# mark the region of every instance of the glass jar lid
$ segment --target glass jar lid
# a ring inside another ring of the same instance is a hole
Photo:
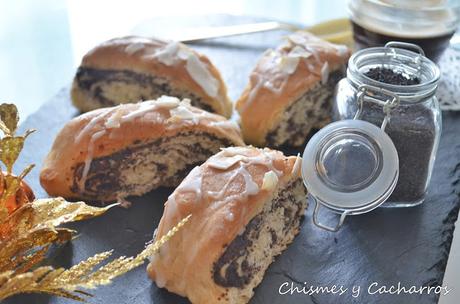
[[[394,190],[399,176],[399,160],[396,148],[389,136],[384,131],[387,120],[386,118],[380,128],[366,121],[357,120],[360,114],[359,109],[354,119],[344,120],[329,124],[314,135],[308,143],[303,153],[302,172],[303,181],[308,191],[315,201],[316,205],[313,215],[314,223],[321,228],[331,231],[337,231],[341,226],[346,216],[365,213],[371,211],[385,202]],[[323,206],[341,215],[340,220],[335,227],[326,226],[318,221],[319,206]],[[358,97],[361,106],[364,101],[368,87],[364,87]],[[394,102],[389,100],[384,102],[383,106],[388,112]]]

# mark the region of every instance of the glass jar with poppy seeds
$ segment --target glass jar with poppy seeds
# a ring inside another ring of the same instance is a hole
[[[396,42],[390,42],[384,47],[367,48],[357,52],[350,58],[346,78],[342,79],[337,86],[334,99],[334,120],[343,120],[355,118],[358,112],[360,119],[382,127],[391,139],[396,148],[399,159],[399,178],[395,188],[383,206],[402,207],[414,206],[423,203],[431,176],[441,132],[441,114],[438,101],[435,95],[440,77],[440,71],[436,64],[425,56],[422,49],[412,44]]]

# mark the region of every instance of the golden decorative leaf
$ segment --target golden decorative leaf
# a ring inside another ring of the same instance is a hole
[[[17,210],[12,214],[2,223],[0,223],[0,241],[12,235],[23,235],[35,228],[51,227],[55,227],[65,223],[74,222],[98,216],[104,213],[111,208],[118,204],[114,204],[103,207],[98,207],[90,206],[82,202],[68,202],[64,199],[59,197],[57,198],[38,199],[29,204],[24,205]]]
[[[95,266],[101,263],[111,256],[114,250],[104,252],[99,253],[71,267],[71,268],[62,272],[59,279],[61,283],[66,284],[71,284],[74,280],[82,277],[92,272]]]
[[[0,271],[12,270],[18,273],[27,271],[42,261],[49,246],[54,243],[63,243],[72,239],[74,231],[64,228],[55,228],[62,224],[81,220],[101,215],[116,204],[101,208],[87,205],[82,202],[71,203],[66,201],[62,198],[51,198],[49,199],[40,199],[22,206],[4,220],[0,225]]]
[[[26,271],[42,260],[39,259],[34,259],[36,263],[30,265],[30,260],[27,258],[37,250],[48,247],[53,243],[63,243],[71,239],[74,231],[64,228],[40,228],[21,237],[10,239],[7,241],[0,243],[0,271],[12,270],[14,271],[18,268],[22,268],[21,272]],[[26,262],[29,266],[24,265]]]
[[[9,214],[8,209],[2,204],[0,204],[0,223],[4,222],[8,216]]]
[[[14,200],[14,198],[20,186],[21,180],[19,179],[15,176],[8,174],[4,176],[4,182],[6,186],[2,193],[1,197],[1,201],[3,202],[7,202],[12,199]]]
[[[44,259],[47,252],[48,252],[49,246],[43,246],[43,247],[28,255],[22,259],[22,264],[15,267],[11,267],[7,269],[15,269],[15,273],[20,274],[18,273],[23,273],[28,271],[43,260]]]
[[[29,293],[33,292],[46,293],[71,299],[84,302],[84,298],[74,293],[59,288],[55,289],[50,286],[48,286],[46,281],[42,279],[54,273],[62,270],[55,270],[51,267],[47,266],[45,267],[40,267],[31,272],[27,272],[27,273],[16,275],[12,272],[7,272],[0,274],[0,299],[4,299],[18,293],[22,292]]]
[[[17,108],[14,104],[8,104],[4,103],[0,105],[0,129],[4,132],[5,136],[0,139],[0,160],[6,167],[6,175],[0,167],[0,223],[6,219],[6,215],[11,213],[24,204],[34,199],[33,191],[22,180],[34,166],[30,165],[23,170],[19,177],[14,176],[12,173],[13,166],[23,148],[25,139],[36,130],[27,130],[23,136],[15,136],[16,131],[19,119]]]
[[[22,171],[22,173],[17,177],[21,180],[25,178],[24,177],[36,166],[33,164],[29,165]]]
[[[19,274],[12,271],[7,271],[0,274],[0,300],[4,299],[18,293],[46,293],[79,301],[85,301],[85,297],[92,296],[88,293],[79,289],[94,289],[101,285],[106,285],[112,282],[113,279],[143,264],[146,258],[157,252],[161,246],[165,243],[180,229],[184,226],[191,216],[191,214],[182,220],[165,235],[157,241],[148,245],[142,252],[135,257],[120,257],[95,270],[101,263],[105,261],[112,255],[112,251],[103,252],[95,255],[66,270],[61,268],[55,269],[48,267],[40,267],[30,272]]]
[[[10,214],[23,205],[35,199],[34,195],[30,187],[22,180],[30,171],[33,167],[35,166],[31,165],[26,167],[26,169],[18,177],[9,173],[5,173],[0,170],[0,209],[6,209],[8,214]],[[0,216],[0,224],[6,219],[4,216]]]
[[[0,141],[0,160],[5,164],[8,173],[12,173],[12,168],[19,155],[23,148],[26,137],[35,131],[33,130],[28,130],[24,136],[7,136],[3,137]]]
[[[95,217],[101,215],[111,208],[118,205],[117,203],[103,207],[96,207],[88,205],[83,202],[68,202],[64,199],[60,197],[56,198],[42,199],[35,200],[32,204],[35,213],[34,220],[36,224],[45,225],[58,226],[65,223],[83,220]]]
[[[25,138],[23,137],[8,137],[1,138],[0,143],[0,160],[5,164],[8,173],[12,172],[12,168],[14,163],[17,159],[23,147],[24,142]]]
[[[19,121],[19,117],[17,108],[14,104],[10,104],[4,103],[0,105],[0,119],[2,123],[1,122],[0,128],[5,134],[6,135],[12,135],[15,133]]]
[[[0,301],[17,293],[46,293],[79,301],[83,301],[92,295],[79,289],[83,288],[90,289],[110,283],[115,278],[144,263],[145,259],[154,253],[180,229],[189,219],[190,215],[181,222],[158,241],[149,245],[136,257],[120,257],[100,267],[111,255],[112,251],[103,252],[85,260],[67,270],[62,268],[54,269],[48,266],[31,269],[43,260],[50,246],[54,243],[62,243],[71,239],[74,234],[73,230],[56,227],[62,224],[85,219],[101,215],[116,204],[101,208],[89,206],[82,202],[72,203],[67,202],[62,198],[34,200],[33,192],[27,184],[21,180],[32,170],[33,165],[26,167],[19,176],[14,176],[12,172],[13,166],[23,148],[25,139],[35,130],[27,130],[23,136],[14,136],[19,119],[16,106],[12,104],[0,104],[0,128],[6,135],[0,139],[0,160],[7,168],[6,174],[0,169]]]
[[[10,131],[3,121],[0,120],[0,130],[2,130],[5,135],[10,134]]]

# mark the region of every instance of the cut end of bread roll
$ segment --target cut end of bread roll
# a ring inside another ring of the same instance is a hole
[[[333,44],[322,40],[306,32],[297,32],[288,36],[286,43],[274,50],[267,50],[257,64],[250,76],[250,81],[245,90],[237,102],[236,106],[241,118],[241,124],[244,138],[247,143],[259,146],[280,147],[288,146],[293,147],[298,147],[305,143],[308,134],[314,129],[319,129],[329,122],[330,117],[332,97],[335,85],[344,76],[345,68],[350,52],[346,46]]]
[[[232,114],[232,104],[227,95],[226,87],[219,72],[206,56],[196,52],[182,43],[141,37],[130,36],[110,40],[99,45],[85,55],[73,81],[71,94],[74,105],[83,112],[103,107],[108,107],[120,104],[155,99],[163,95],[167,95],[190,99],[193,106],[228,117]]]
[[[293,101],[285,108],[283,113],[276,124],[268,130],[264,140],[265,144],[270,147],[300,147],[305,144],[306,140],[312,131],[320,129],[331,122],[332,102],[332,98],[335,87],[339,80],[343,78],[345,74],[342,68],[331,73],[324,84],[319,82],[315,86]]]
[[[115,107],[101,109],[89,112],[74,119],[65,125],[58,135],[49,154],[45,160],[40,176],[41,184],[50,195],[99,201],[112,201],[134,195],[140,195],[162,186],[170,187],[177,186],[185,175],[195,166],[200,164],[224,146],[244,145],[237,125],[221,116],[191,106],[188,100],[181,101],[174,97],[164,96],[158,99],[135,104],[125,104]]]
[[[159,287],[164,287],[170,291],[189,298],[192,303],[248,303],[253,295],[255,287],[261,282],[268,267],[281,252],[291,243],[298,232],[306,206],[306,191],[300,175],[300,157],[286,157],[279,151],[249,147],[233,147],[224,149],[193,170],[175,190],[166,203],[164,213],[154,237],[158,239],[188,214],[192,214],[190,222],[153,256],[147,270],[150,276]]]

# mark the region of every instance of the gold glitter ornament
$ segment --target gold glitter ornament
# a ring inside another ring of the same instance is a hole
[[[101,263],[105,262],[111,257],[113,250],[108,251],[97,254],[67,269],[61,268],[55,269],[49,266],[37,267],[44,259],[51,245],[63,243],[72,239],[75,234],[73,230],[59,227],[59,225],[99,216],[117,204],[110,205],[102,208],[90,206],[82,202],[70,203],[61,198],[51,198],[34,200],[33,192],[23,179],[32,169],[33,165],[26,167],[19,176],[13,175],[12,169],[24,145],[25,139],[35,130],[29,130],[22,136],[15,136],[19,117],[16,106],[12,104],[0,104],[0,129],[5,135],[0,141],[0,160],[6,168],[5,172],[0,169],[0,301],[10,296],[22,293],[45,293],[79,301],[83,301],[92,295],[80,289],[92,289],[111,283],[113,279],[143,264],[148,257],[152,255],[180,229],[189,219],[190,215],[181,221],[157,242],[148,244],[144,250],[135,257],[119,257],[101,266]]]

